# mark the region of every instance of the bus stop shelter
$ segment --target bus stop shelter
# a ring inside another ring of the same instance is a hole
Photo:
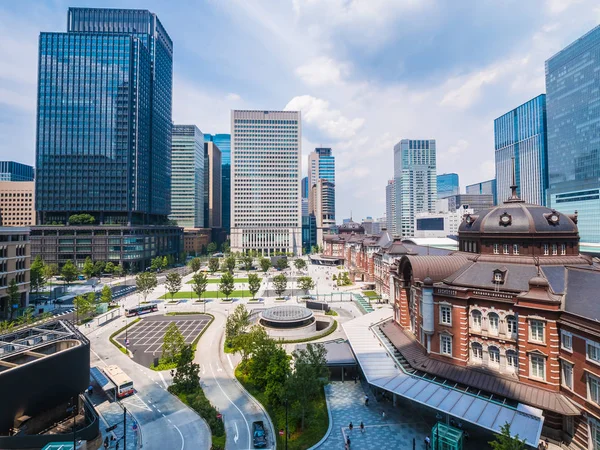
[[[116,401],[117,397],[116,387],[114,383],[107,378],[98,367],[90,367],[90,374],[94,380],[102,390],[106,393],[108,397]]]

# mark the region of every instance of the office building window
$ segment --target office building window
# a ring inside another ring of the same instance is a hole
[[[587,352],[587,359],[596,362],[600,362],[600,344],[597,343],[592,341],[587,341],[586,348],[587,346],[586,354]]]
[[[543,244],[543,254],[545,255],[549,255],[549,245],[547,244]]]
[[[561,244],[561,255],[566,255],[566,244]]]
[[[476,310],[475,310],[471,312],[472,322],[472,327],[475,331],[479,331],[481,330],[482,320],[482,315],[480,311]]]
[[[572,351],[572,336],[571,332],[561,331],[561,348],[565,350]]]
[[[498,314],[494,313],[490,313],[488,316],[489,327],[488,330],[491,334],[497,335],[498,334],[499,326],[499,318]]]
[[[510,254],[509,253],[509,244],[504,244],[503,247],[503,253],[506,255]]]
[[[506,317],[507,329],[507,333],[512,336],[516,337],[518,330],[517,325],[518,327],[517,321],[515,316],[508,316]]]
[[[451,307],[449,306],[440,306],[440,323],[446,325],[450,325],[452,324],[451,317]]]
[[[507,350],[506,353],[507,366],[512,369],[517,370],[518,368],[518,356],[515,350]]]
[[[489,348],[488,346],[488,353],[489,357],[490,365],[494,365],[498,366],[500,361],[500,353],[498,348],[494,346],[490,346]]]
[[[513,244],[513,254],[515,255],[519,255],[519,245],[517,244]]]
[[[556,255],[558,254],[557,245],[558,244],[553,244],[552,247],[552,255]]]
[[[561,362],[562,381],[562,385],[570,389],[574,388],[573,387],[573,365],[563,360]]]
[[[530,340],[540,342],[544,342],[544,322],[537,320],[530,320],[529,325],[530,323]]]
[[[451,336],[447,335],[441,335],[440,338],[440,342],[441,352],[442,354],[451,356],[452,354],[452,340]]]
[[[499,254],[499,244],[493,244],[493,253],[495,254]]]
[[[531,377],[538,378],[544,380],[545,378],[545,358],[539,355],[530,355],[531,373]]]
[[[471,345],[472,354],[472,358],[478,362],[481,362],[483,358],[483,349],[481,344],[474,341]]]
[[[600,404],[600,379],[597,377],[587,372],[588,390],[588,399],[597,404]]]

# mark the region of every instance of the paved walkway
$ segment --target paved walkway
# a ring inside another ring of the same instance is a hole
[[[378,450],[395,448],[408,450],[413,449],[413,438],[416,450],[425,450],[424,438],[431,433],[432,428],[436,421],[434,412],[411,402],[399,402],[396,408],[388,401],[376,401],[374,395],[369,393],[369,407],[364,406],[364,399],[365,391],[360,383],[356,384],[351,382],[332,382],[326,388],[326,393],[331,411],[333,423],[331,433],[319,448],[320,450],[339,449],[344,449],[344,439],[350,436],[352,449],[371,450]],[[470,429],[471,437],[464,445],[465,450],[474,450],[488,447],[487,442],[493,437],[486,433],[482,435]],[[365,433],[360,432],[360,427],[361,420],[365,426]],[[353,422],[353,431],[349,432],[348,424]],[[385,418],[381,415],[385,411]]]

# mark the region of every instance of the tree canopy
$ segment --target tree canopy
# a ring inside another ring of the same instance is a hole
[[[261,285],[261,278],[256,274],[253,273],[248,275],[248,283],[249,287],[248,288],[251,294],[253,299],[259,290]]]
[[[297,258],[294,262],[294,266],[299,270],[306,268],[307,265],[306,264],[305,260],[301,258]]]
[[[259,263],[262,270],[265,273],[270,269],[272,265],[270,260],[267,258],[263,258],[260,258]]]
[[[215,257],[209,259],[208,267],[211,273],[215,273],[219,268],[219,259]]]
[[[181,290],[182,284],[182,279],[180,274],[176,272],[171,272],[166,275],[166,279],[165,283],[166,287],[170,294],[172,300],[175,295]]]
[[[501,428],[501,432],[495,436],[495,440],[489,442],[489,444],[493,450],[525,450],[526,448],[524,440],[520,440],[518,435],[512,437],[510,431],[510,425],[506,422]]]
[[[142,295],[145,302],[148,296],[157,286],[157,278],[155,274],[151,272],[140,272],[136,277],[136,286],[138,290]]]
[[[39,254],[31,264],[30,269],[30,287],[31,291],[38,293],[45,286],[46,282],[45,270],[44,263]]]
[[[219,290],[228,298],[234,290],[235,286],[234,279],[233,275],[229,272],[225,272],[221,277],[219,286]]]
[[[200,258],[194,257],[196,258],[191,259],[189,263],[189,266],[193,273],[198,272],[199,269],[200,271],[201,266],[201,262]]]
[[[91,225],[95,223],[95,217],[90,214],[74,214],[69,217],[69,224],[72,225]]]
[[[60,273],[64,280],[67,285],[74,281],[78,277],[79,271],[72,261],[68,260],[63,266]]]
[[[179,357],[185,345],[185,339],[175,322],[171,322],[167,327],[163,340],[162,357],[165,362],[175,362]]]
[[[297,279],[298,285],[301,289],[305,291],[305,295],[309,293],[309,290],[314,289],[315,285],[315,283],[311,276],[302,276]]]
[[[286,290],[287,288],[287,282],[288,282],[287,278],[284,274],[280,274],[273,277],[273,283],[276,294],[280,297]]]
[[[199,301],[202,297],[202,295],[206,290],[208,282],[208,279],[205,273],[200,272],[193,275],[192,280],[192,288],[198,297]]]

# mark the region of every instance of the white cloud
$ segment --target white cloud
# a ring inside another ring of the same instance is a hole
[[[307,63],[295,69],[295,74],[299,77],[307,84],[311,86],[318,86],[337,83],[342,81],[343,77],[347,75],[349,71],[348,65],[323,56],[312,59]]]
[[[578,3],[581,3],[581,0],[547,0],[547,5],[548,11],[552,14],[560,14],[564,12],[572,6]]]
[[[228,93],[225,98],[228,100],[233,101],[237,101],[241,100],[241,96],[235,93]]]
[[[315,125],[318,129],[327,134],[330,138],[337,139],[347,139],[353,137],[366,121],[362,118],[348,119],[339,110],[331,109],[328,101],[308,95],[303,95],[295,97],[289,101],[283,110],[297,110],[302,111],[302,121],[310,125]]]

